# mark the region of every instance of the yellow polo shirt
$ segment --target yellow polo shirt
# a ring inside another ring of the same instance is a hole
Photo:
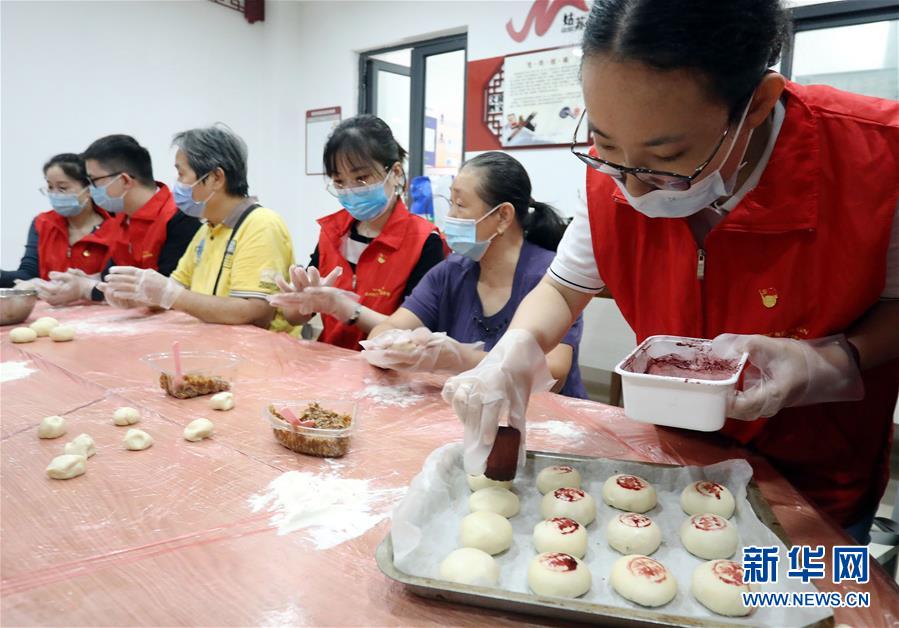
[[[289,266],[293,263],[292,240],[284,221],[275,211],[260,206],[248,215],[229,244],[229,239],[239,216],[255,199],[250,198],[235,209],[234,213],[222,223],[215,225],[208,223],[202,225],[185,251],[171,277],[194,292],[210,295],[216,296],[265,299],[269,295],[279,292],[274,278],[280,275],[287,278]],[[270,330],[298,333],[278,311],[270,326]],[[217,288],[214,284],[222,269]]]

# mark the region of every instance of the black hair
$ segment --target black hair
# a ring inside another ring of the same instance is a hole
[[[737,117],[766,70],[777,62],[791,29],[791,22],[780,0],[594,0],[585,28],[582,46],[584,59],[596,54],[608,54],[613,58],[638,61],[659,70],[691,69],[701,73],[711,96],[724,102],[731,112],[731,117]]]
[[[81,155],[82,159],[86,161],[90,159],[98,162],[111,172],[125,172],[145,186],[155,186],[151,158],[147,149],[143,147],[131,136],[119,134],[102,137],[94,141]]]
[[[480,174],[477,195],[491,208],[507,201],[514,206],[517,221],[522,228],[526,241],[555,252],[567,226],[567,221],[550,205],[535,201],[531,196],[532,187],[530,179],[525,169],[520,162],[506,153],[495,151],[490,151],[476,156],[465,162],[460,170],[467,168],[479,168]]]
[[[373,162],[381,165],[388,170],[396,163],[404,163],[407,153],[395,139],[389,126],[378,117],[370,114],[363,114],[348,119],[340,123],[329,136],[324,149],[323,158],[325,172],[331,178],[338,172],[337,159],[342,156],[355,166],[367,165]]]
[[[79,155],[72,153],[62,153],[52,157],[43,165],[43,172],[46,176],[48,169],[54,166],[59,167],[66,176],[81,183],[83,187],[87,187],[91,184],[87,175],[83,159]]]

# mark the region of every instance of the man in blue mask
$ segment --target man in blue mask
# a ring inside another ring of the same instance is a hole
[[[90,194],[94,203],[116,217],[121,227],[122,237],[114,246],[112,260],[107,268],[113,266],[131,266],[156,270],[166,276],[173,272],[191,239],[199,227],[199,221],[178,211],[171,193],[165,184],[154,180],[150,153],[132,137],[127,135],[110,135],[94,141],[82,155],[90,184]],[[69,273],[55,280],[62,284],[60,290],[69,297],[67,303],[83,299],[103,300],[103,295],[96,289],[97,279]]]

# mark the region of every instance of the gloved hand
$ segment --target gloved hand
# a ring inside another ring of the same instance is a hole
[[[28,280],[14,279],[14,288],[21,290],[36,290],[38,293],[38,298],[43,300],[46,294],[50,292],[51,287],[54,292],[58,289],[51,282],[37,278],[33,278]]]
[[[483,473],[496,436],[501,416],[508,408],[509,425],[521,432],[519,466],[524,466],[526,447],[526,409],[531,393],[549,390],[555,382],[549,371],[544,353],[532,334],[526,330],[514,329],[506,332],[493,349],[476,367],[447,380],[442,393],[443,399],[451,404],[464,426],[464,466],[467,473],[476,475]]]
[[[363,357],[374,366],[387,369],[435,372],[459,373],[465,369],[468,362],[465,357],[472,351],[480,350],[483,346],[482,342],[466,344],[461,343],[441,332],[432,332],[423,326],[413,330],[391,329],[373,339],[360,341]]]
[[[122,309],[132,309],[134,308],[143,307],[145,304],[132,300],[116,297],[112,288],[106,283],[101,282],[97,285],[97,289],[104,294],[105,301],[111,306]]]
[[[107,287],[104,292],[109,300],[111,289],[112,299],[117,300],[134,301],[144,305],[157,306],[166,309],[170,309],[185,288],[175,280],[165,276],[152,269],[143,269],[127,266],[113,266],[106,278]]]
[[[352,318],[358,305],[359,296],[352,292],[333,287],[308,287],[300,291],[274,294],[267,297],[268,302],[278,308],[289,318],[293,318],[319,313],[329,315],[341,321],[346,321]]]
[[[294,320],[317,312],[307,310],[308,301],[281,297],[285,295],[294,295],[300,293],[308,288],[331,287],[335,285],[338,279],[342,274],[342,267],[335,267],[326,277],[322,278],[317,268],[313,267],[305,268],[295,265],[291,265],[288,272],[290,283],[280,277],[276,277],[276,283],[281,291],[281,295],[273,295],[269,298],[269,302],[280,309],[286,318]],[[278,297],[277,301],[272,301],[273,297]],[[346,320],[352,316],[352,312],[348,315]]]
[[[58,306],[82,300],[90,300],[92,290],[100,282],[96,276],[89,276],[79,269],[71,268],[64,272],[54,271],[49,272],[50,285],[41,298],[51,305]]]
[[[712,353],[727,359],[738,358],[744,351],[749,353],[748,365],[744,371],[743,391],[735,391],[728,404],[727,417],[748,420],[773,416],[783,408],[829,402],[858,400],[864,397],[864,387],[860,372],[845,336],[841,334],[813,340],[797,340],[756,335],[722,334],[713,340]]]
[[[343,270],[342,267],[335,267],[326,277],[322,278],[316,266],[305,269],[301,266],[291,265],[288,272],[292,283],[289,283],[280,277],[276,278],[276,282],[283,293],[294,292],[298,292],[310,287],[329,287],[334,286],[341,275]]]

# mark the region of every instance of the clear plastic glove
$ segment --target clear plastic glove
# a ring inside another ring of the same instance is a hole
[[[117,298],[109,284],[100,282],[97,286],[97,289],[104,294],[104,296],[106,303],[113,307],[124,309],[132,309],[145,306],[145,304],[132,300],[121,298]]]
[[[497,433],[501,417],[508,408],[508,423],[522,434],[518,461],[520,466],[524,466],[526,447],[526,409],[531,393],[550,390],[555,382],[549,371],[545,355],[533,335],[525,330],[514,329],[508,331],[482,361],[476,367],[447,380],[442,393],[443,399],[451,404],[464,426],[464,466],[467,473],[477,475],[483,473]]]
[[[290,282],[280,277],[276,277],[276,283],[281,291],[281,295],[271,295],[275,297],[283,295],[294,295],[302,292],[308,288],[333,287],[342,273],[342,267],[335,267],[326,277],[322,278],[317,268],[313,267],[306,269],[300,266],[291,265],[288,272]],[[307,300],[299,299],[278,299],[279,303],[274,303],[270,297],[269,302],[280,309],[287,319],[294,320],[315,313],[306,311]],[[351,312],[347,318],[353,316]]]
[[[746,351],[750,356],[744,373],[743,391],[735,391],[728,404],[727,417],[748,420],[772,416],[784,408],[829,402],[858,400],[864,397],[864,386],[859,370],[845,336],[838,335],[812,340],[796,340],[755,335],[722,334],[713,340],[712,352],[726,359],[737,357]]]
[[[33,278],[29,280],[24,280],[18,279],[14,280],[14,288],[22,290],[34,290],[38,292],[38,298],[45,300],[46,295],[50,294],[58,290],[58,286],[49,281],[38,278]]]
[[[463,344],[441,332],[432,332],[423,326],[413,330],[391,329],[373,339],[359,342],[363,348],[362,355],[371,365],[387,369],[432,372],[459,373],[465,369],[468,362],[466,357],[470,352],[480,350],[483,346],[483,342]]]
[[[49,272],[50,286],[46,288],[45,293],[41,298],[51,305],[58,306],[82,300],[90,300],[92,290],[100,282],[96,276],[90,276],[78,269],[69,269],[65,272],[53,271]],[[42,292],[39,288],[39,297]]]
[[[329,315],[341,321],[346,321],[352,318],[358,305],[359,295],[352,292],[333,287],[308,287],[297,292],[278,293],[267,297],[268,302],[278,308],[289,318],[294,318],[320,313]]]
[[[145,305],[170,309],[185,288],[175,280],[165,276],[152,269],[143,269],[127,266],[113,266],[106,278],[106,286],[103,291],[109,301],[110,294],[114,300],[135,302]]]

